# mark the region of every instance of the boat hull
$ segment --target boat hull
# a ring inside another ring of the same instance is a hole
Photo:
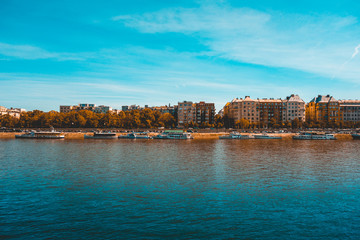
[[[352,134],[352,138],[355,140],[360,140],[360,134]]]
[[[24,139],[64,139],[65,137],[64,135],[56,136],[39,136],[23,135],[15,135],[15,138]]]
[[[238,140],[243,139],[251,139],[253,138],[247,135],[235,136],[230,136],[224,135],[226,136],[219,136],[219,139],[240,139]]]
[[[292,137],[294,138],[292,139],[297,140],[336,140],[336,138],[332,135],[297,135]]]
[[[257,139],[282,139],[282,137],[268,136],[264,136],[254,135],[254,138]]]
[[[116,134],[115,136],[98,136],[84,135],[84,139],[117,139],[117,138]]]

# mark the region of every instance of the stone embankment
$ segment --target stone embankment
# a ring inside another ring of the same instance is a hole
[[[194,139],[205,140],[215,139],[219,139],[219,136],[229,134],[224,132],[225,133],[192,133]],[[65,135],[65,139],[77,139],[79,140],[84,139],[84,134],[92,135],[92,132],[85,133],[83,132],[66,132]],[[15,135],[19,135],[24,133],[10,132],[0,132],[0,139],[11,139],[15,138]],[[290,139],[296,134],[294,133],[273,133],[275,134],[270,134],[270,135],[283,137],[281,138],[285,139]],[[350,134],[335,134],[335,137],[339,140],[351,140],[352,138]],[[122,135],[126,135],[126,133],[117,133],[118,136]],[[150,133],[151,136],[157,135],[159,133]]]

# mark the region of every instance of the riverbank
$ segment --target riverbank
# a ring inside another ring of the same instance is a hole
[[[226,135],[229,133],[221,132],[219,133],[192,133],[194,139],[204,140],[219,139],[219,136]],[[90,132],[65,132],[64,135],[65,135],[65,139],[70,139],[68,140],[75,139],[79,140],[84,139],[85,134],[91,135],[94,133]],[[0,139],[11,139],[15,138],[15,135],[19,135],[24,133],[10,132],[0,132]],[[269,134],[271,135],[281,137],[284,139],[292,139],[293,136],[297,134],[293,133],[272,133],[274,134]],[[337,139],[340,140],[351,140],[352,138],[350,134],[334,134]],[[117,136],[126,135],[126,133],[117,133]],[[151,136],[155,136],[159,133],[150,133]]]

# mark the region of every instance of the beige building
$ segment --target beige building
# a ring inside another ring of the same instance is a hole
[[[259,122],[259,112],[257,106],[258,108],[258,100],[251,99],[250,96],[246,96],[244,99],[240,98],[236,98],[232,100],[228,105],[227,103],[227,109],[223,111],[228,113],[230,118],[231,118],[236,122],[244,118],[251,122],[249,123]]]
[[[195,104],[192,103],[194,102],[188,101],[178,102],[178,124],[179,126],[183,126],[184,124],[188,124],[192,122],[195,123],[196,121],[196,108]]]
[[[60,108],[60,112],[63,113],[67,113],[73,111],[77,109],[77,106],[71,106],[61,105]]]
[[[283,112],[283,121],[286,122],[286,121],[290,122],[297,118],[301,121],[305,121],[305,102],[297,95],[292,94],[292,95],[283,100],[284,111]]]
[[[9,109],[2,106],[0,106],[0,115],[8,115],[18,118],[20,118],[22,112],[26,112],[26,110],[25,109],[17,108],[11,108]]]
[[[105,105],[96,106],[95,104],[91,104],[83,103],[85,104],[80,104],[72,106],[66,105],[61,105],[60,108],[60,112],[63,113],[67,113],[73,111],[87,110],[92,111],[96,113],[107,113],[108,111],[112,111],[112,108],[108,106],[103,106]]]
[[[360,120],[360,100],[339,100],[340,105],[340,109],[342,116],[343,121],[346,122],[359,122]]]
[[[224,113],[226,113],[236,122],[241,119],[245,119],[252,123],[259,123],[268,124],[272,119],[279,124],[283,122],[290,121],[290,122],[296,118],[300,118],[301,122],[305,120],[305,102],[297,95],[292,94],[292,95],[283,100],[281,98],[279,99],[270,98],[270,99],[265,98],[261,99],[251,99],[250,96],[246,96],[244,99],[240,98],[235,98],[224,107]]]

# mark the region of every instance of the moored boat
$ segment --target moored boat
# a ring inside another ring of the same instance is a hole
[[[175,130],[173,131],[166,131],[153,137],[153,139],[176,139],[180,140],[182,139],[184,140],[189,139],[193,139],[191,133],[181,131],[177,131]]]
[[[352,134],[352,138],[355,140],[360,140],[360,134]]]
[[[228,135],[219,136],[219,139],[249,139],[254,138],[250,135],[245,135],[241,134],[238,132],[232,132]]]
[[[93,135],[84,135],[84,138],[87,139],[115,139],[117,138],[116,133],[106,132],[94,132]]]
[[[333,134],[329,134],[318,132],[304,132],[297,135],[293,136],[293,139],[296,140],[336,140],[336,138]]]
[[[31,131],[31,132],[20,135],[15,135],[15,138],[30,139],[64,139],[65,135],[60,132],[58,132],[53,130],[51,131]]]
[[[254,138],[257,139],[282,139],[282,137],[275,136],[264,133],[264,134],[253,135]]]
[[[133,132],[126,135],[120,136],[117,138],[133,139],[152,139],[152,137],[146,132]]]

